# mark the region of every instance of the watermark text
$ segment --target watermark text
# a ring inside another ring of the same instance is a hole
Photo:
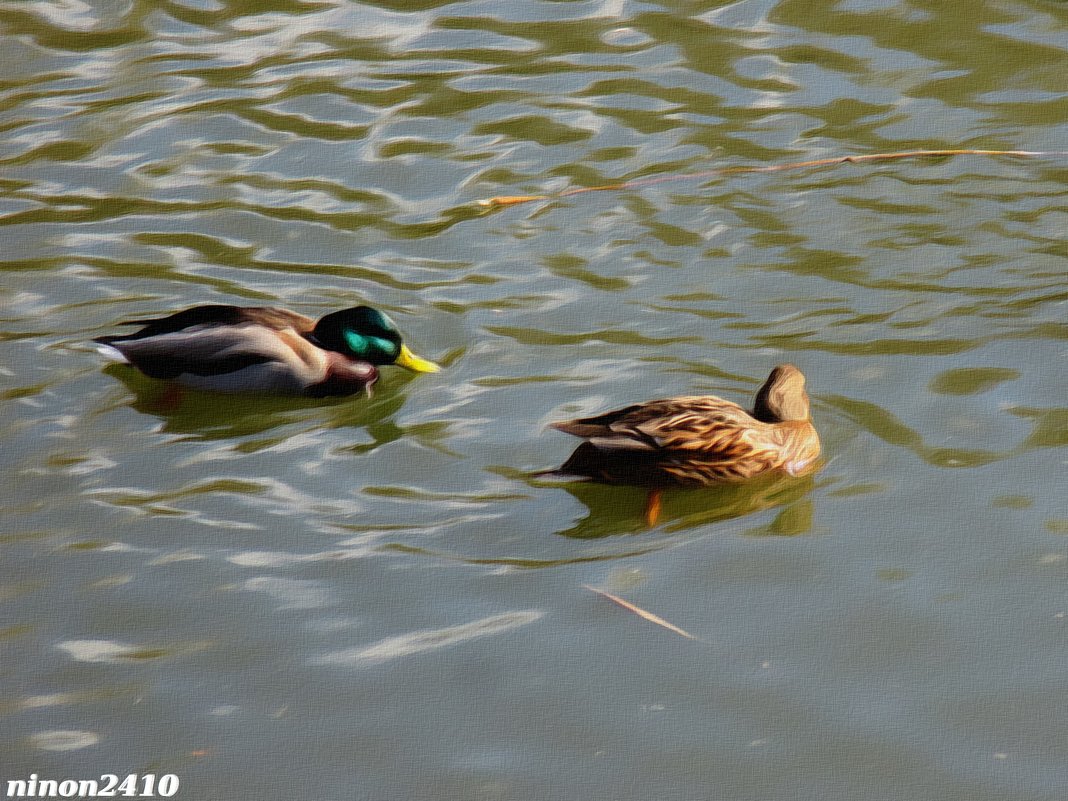
[[[97,779],[48,779],[39,777],[35,772],[25,779],[7,779],[6,784],[6,798],[16,799],[23,798],[172,798],[179,790],[179,778],[173,774],[129,774],[124,777],[113,774],[103,774]]]

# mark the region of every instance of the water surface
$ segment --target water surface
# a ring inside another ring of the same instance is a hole
[[[0,3],[0,348],[0,503],[0,779],[175,773],[184,799],[635,799],[1061,800],[1068,788],[1064,678],[1068,511],[1064,505],[1067,173],[1064,157],[927,159],[673,181],[490,210],[476,201],[712,169],[921,148],[1068,150],[1068,10],[1062,2],[586,2],[27,0]],[[387,370],[372,399],[302,401],[188,394],[175,405],[158,384],[102,359],[89,342],[125,321],[202,303],[278,304],[314,316],[369,301],[391,313],[416,351],[447,365],[434,376]],[[815,477],[667,494],[658,526],[644,525],[642,490],[539,479],[576,444],[545,424],[661,395],[706,392],[746,402],[773,366],[790,360],[807,373],[827,463]],[[616,593],[696,635],[691,642],[610,604],[584,584]]]

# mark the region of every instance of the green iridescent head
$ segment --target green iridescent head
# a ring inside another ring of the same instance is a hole
[[[313,332],[316,340],[326,348],[377,365],[394,364],[416,372],[435,372],[441,369],[438,365],[415,355],[403,344],[401,336],[393,321],[383,312],[368,306],[358,306],[329,314],[319,320]]]

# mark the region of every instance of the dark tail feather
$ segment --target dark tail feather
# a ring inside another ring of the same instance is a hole
[[[578,446],[557,472],[566,475],[574,475],[596,477],[602,474],[609,463],[604,452],[587,441]]]
[[[110,335],[95,338],[91,341],[110,346],[113,342],[137,338],[144,332],[136,332],[132,334]],[[117,323],[120,326],[150,326],[155,323],[158,323],[167,318],[147,318],[143,319],[128,320]]]
[[[532,477],[539,478],[543,477],[548,478],[573,477],[573,474],[564,473],[560,468],[552,468],[551,469],[547,469],[536,471],[530,474]]]
[[[590,442],[584,442],[578,446],[560,468],[544,473],[565,476],[580,476],[608,483],[621,484],[632,484],[644,486],[658,486],[672,483],[661,470],[657,454],[653,452],[605,450]]]
[[[556,468],[541,470],[532,474],[536,477],[581,477],[592,478],[599,477],[601,471],[597,468],[605,467],[605,458],[596,447],[585,441],[575,450],[562,466]]]

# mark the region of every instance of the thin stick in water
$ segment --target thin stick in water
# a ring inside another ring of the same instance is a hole
[[[539,195],[500,196],[476,201],[480,206],[493,208],[566,197],[593,192],[617,191],[675,181],[700,179],[734,174],[767,173],[794,169],[827,167],[848,163],[854,164],[902,159],[948,157],[967,155],[998,156],[1021,158],[1051,157],[1068,155],[1068,151],[1044,151],[965,149],[944,149],[940,150],[919,150],[885,153],[851,155],[788,163],[758,166],[731,166],[693,173],[670,174],[598,186],[571,188],[555,194]]]
[[[658,616],[639,607],[617,596],[589,585],[583,585],[584,588],[602,596],[614,603],[643,618],[658,625],[689,639],[696,639],[693,635]]]

